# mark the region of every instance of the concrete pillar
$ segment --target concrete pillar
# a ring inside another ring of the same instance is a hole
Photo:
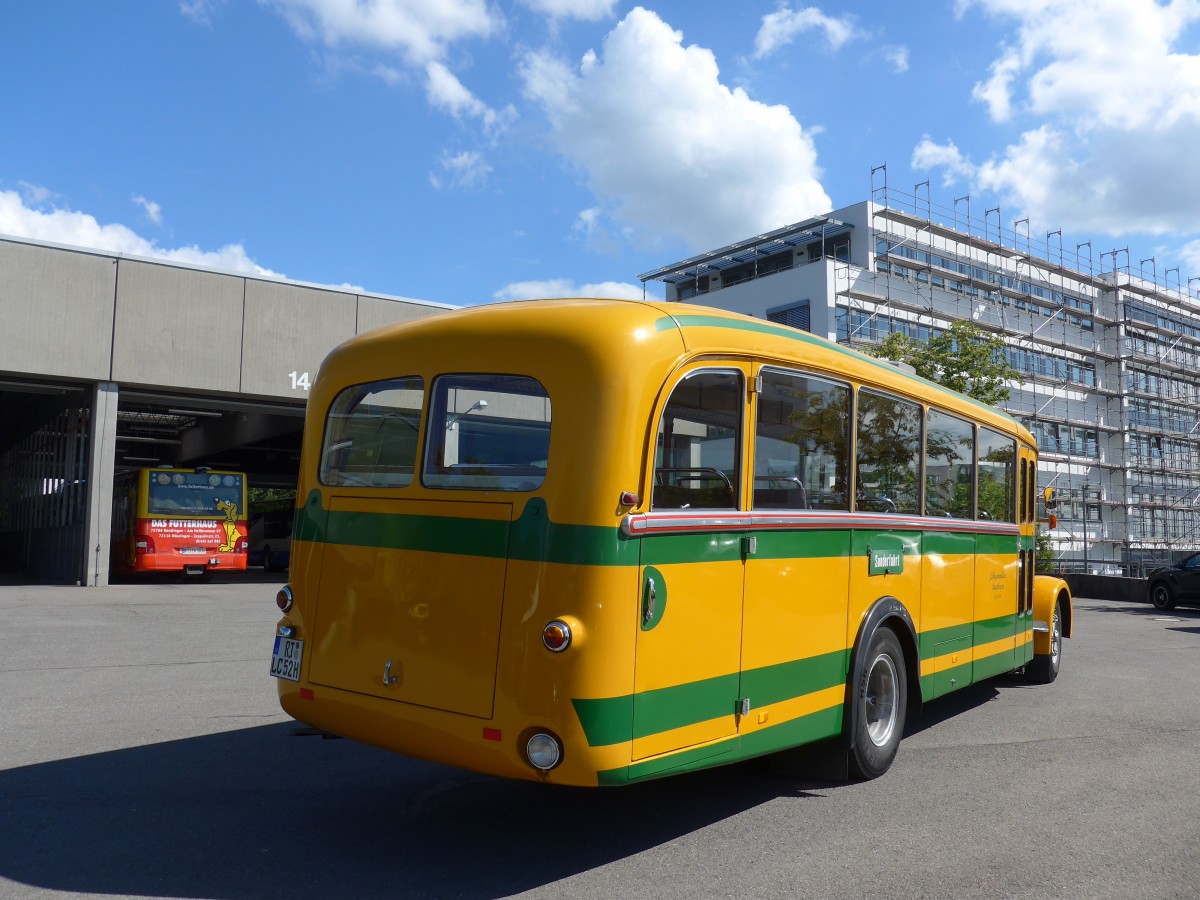
[[[92,413],[89,431],[89,460],[86,527],[84,544],[86,551],[86,577],[83,583],[87,586],[107,586],[109,582],[109,571],[113,486],[115,466],[118,396],[118,384],[102,381],[93,387]]]

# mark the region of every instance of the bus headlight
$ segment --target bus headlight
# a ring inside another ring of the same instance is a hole
[[[554,736],[545,732],[536,732],[528,740],[526,744],[526,756],[531,765],[541,771],[549,771],[555,767],[561,762],[562,756],[561,746]]]

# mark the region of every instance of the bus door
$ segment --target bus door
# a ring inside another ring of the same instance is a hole
[[[932,408],[927,411],[925,450],[925,513],[932,521],[922,535],[922,557],[921,656],[929,670],[922,680],[924,696],[929,699],[968,685],[973,681],[972,646],[974,638],[976,537],[972,524],[974,517],[975,430],[972,423]]]
[[[637,760],[737,735],[740,707],[740,671],[745,531],[750,516],[744,511],[742,484],[747,373],[738,367],[693,369],[674,387],[658,424],[650,515],[642,542],[635,664],[633,759]],[[734,749],[729,741],[713,746],[713,754]]]
[[[1020,610],[1026,599],[1026,586],[1023,581],[1024,561],[1021,549],[1022,539],[1018,531],[1018,472],[1017,443],[1012,437],[981,427],[978,431],[977,516],[981,524],[976,559],[976,606],[974,648],[974,679],[978,680],[1013,670],[1021,664],[1018,654],[1019,634],[1023,632],[1025,619]]]
[[[794,722],[787,730],[792,736],[818,739],[839,729],[846,676],[845,640],[851,533],[846,526],[849,501],[852,389],[847,381],[766,365],[758,371],[752,404],[754,425],[752,459],[753,552],[747,555],[743,619],[742,694],[750,708],[750,726],[756,729]]]
[[[1030,662],[1033,657],[1032,629],[1034,621],[1033,608],[1033,588],[1036,565],[1036,510],[1035,495],[1037,487],[1037,452],[1023,443],[1019,448],[1018,505],[1018,519],[1020,526],[1021,540],[1018,599],[1019,617],[1017,624],[1017,662],[1022,665]]]

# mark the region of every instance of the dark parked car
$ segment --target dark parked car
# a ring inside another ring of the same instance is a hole
[[[1149,600],[1158,610],[1171,610],[1179,601],[1190,602],[1200,602],[1200,553],[1195,553],[1170,566],[1154,570],[1148,577],[1147,591]]]

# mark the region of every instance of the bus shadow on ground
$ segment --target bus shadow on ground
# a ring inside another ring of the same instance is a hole
[[[0,771],[0,877],[40,889],[75,893],[218,898],[502,896],[545,885],[665,843],[778,798],[816,799],[839,785],[767,776],[758,766],[734,766],[623,788],[597,790],[564,788],[479,776],[394,755],[352,742],[290,735],[295,723],[284,723],[102,753]]]
[[[1001,690],[1031,686],[1021,675],[1012,674],[998,676],[966,687],[923,704],[919,715],[909,715],[904,733],[906,737],[914,735],[973,710],[1000,697]]]

